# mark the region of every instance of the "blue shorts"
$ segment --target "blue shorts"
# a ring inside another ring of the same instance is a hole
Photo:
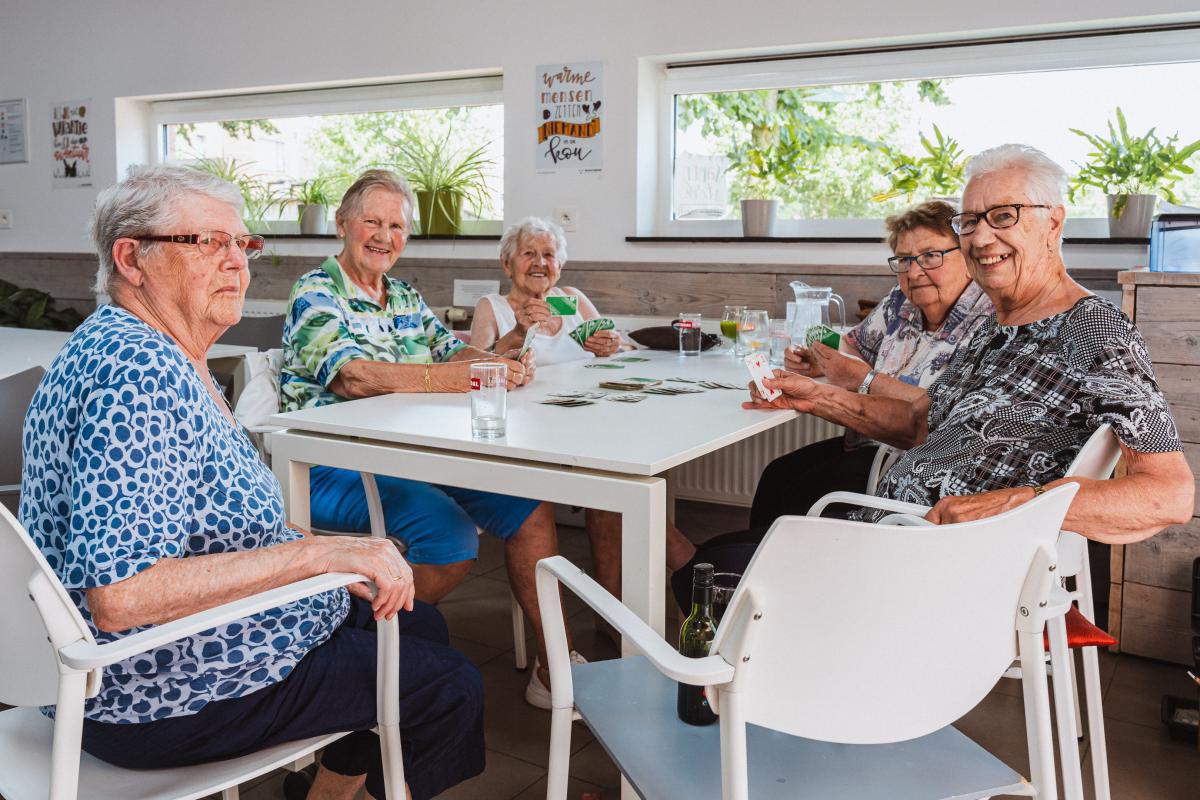
[[[478,527],[503,540],[512,537],[538,505],[539,501],[462,488],[439,485],[385,476],[376,476],[388,533],[406,545],[406,560],[416,564],[441,565],[476,559],[478,551]],[[313,528],[337,531],[370,532],[370,521],[360,474],[355,471],[319,466],[310,470],[310,498],[311,520]]]

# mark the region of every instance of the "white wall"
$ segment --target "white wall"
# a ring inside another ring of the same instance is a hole
[[[625,243],[636,224],[639,76],[643,104],[658,61],[687,54],[766,52],[888,41],[908,41],[1200,18],[1194,1],[1145,0],[1135,7],[1126,0],[1092,0],[1088,3],[964,4],[959,0],[901,3],[861,0],[801,4],[793,0],[600,0],[535,4],[518,0],[417,2],[280,0],[109,0],[105,2],[5,0],[0,16],[0,99],[27,97],[31,121],[30,164],[0,167],[0,208],[14,211],[14,229],[0,231],[0,251],[87,251],[85,225],[96,191],[51,189],[47,127],[51,102],[90,97],[94,173],[97,187],[117,180],[118,146],[125,160],[138,146],[123,115],[118,142],[117,106],[126,98],[376,80],[417,75],[503,70],[506,113],[505,209],[509,220],[567,205],[579,209],[579,230],[571,236],[571,258],[641,261],[860,263],[882,259],[883,247],[839,245],[662,245]],[[531,139],[534,65],[556,61],[605,61],[605,168],[600,175],[534,173]],[[495,253],[492,243],[414,243],[410,255],[480,257]],[[1127,265],[1131,253],[1120,248],[1091,248],[1080,256],[1086,266]],[[324,253],[328,245],[298,244],[286,252]]]

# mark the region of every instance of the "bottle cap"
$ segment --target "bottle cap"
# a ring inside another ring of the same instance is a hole
[[[712,564],[708,563],[697,563],[694,568],[694,586],[711,586],[713,582],[714,568]]]

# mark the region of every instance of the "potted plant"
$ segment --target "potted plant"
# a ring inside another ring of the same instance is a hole
[[[452,145],[448,131],[439,138],[425,139],[415,133],[402,139],[388,141],[394,151],[394,167],[408,178],[417,196],[417,211],[421,222],[420,233],[424,235],[452,235],[461,233],[463,205],[467,203],[478,216],[487,204],[487,169],[494,166],[494,161],[486,156],[487,143],[471,149]]]
[[[961,204],[960,194],[963,184],[964,171],[967,157],[955,138],[945,136],[935,124],[931,141],[923,132],[918,135],[925,154],[917,157],[893,150],[886,151],[894,166],[888,175],[892,185],[887,191],[874,195],[871,199],[882,202],[905,194],[910,204],[919,192],[927,191],[930,199],[943,200],[957,207]]]
[[[336,194],[333,184],[334,179],[329,176],[320,176],[292,185],[281,205],[297,205],[301,235],[325,235],[327,231],[328,208],[336,202]]]
[[[1093,148],[1071,184],[1069,194],[1072,201],[1084,187],[1094,187],[1106,193],[1109,213],[1109,236],[1116,238],[1144,238],[1148,235],[1158,194],[1173,203],[1178,202],[1173,190],[1174,185],[1185,175],[1192,174],[1194,170],[1186,163],[1200,148],[1200,139],[1180,148],[1178,132],[1163,140],[1157,135],[1155,127],[1140,136],[1130,136],[1123,111],[1116,107],[1116,126],[1109,120],[1107,136],[1090,134],[1072,127],[1072,132],[1086,139]]]
[[[197,159],[190,167],[234,184],[239,188],[243,199],[242,219],[250,231],[261,233],[268,232],[267,216],[281,202],[281,198],[276,190],[264,182],[261,175],[253,171],[253,162],[244,162],[232,157],[210,157]]]

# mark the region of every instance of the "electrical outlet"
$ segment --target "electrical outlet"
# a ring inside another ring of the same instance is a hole
[[[577,230],[578,218],[578,213],[576,208],[570,207],[565,208],[558,208],[554,210],[554,217],[557,224],[566,232],[574,232]]]
[[[0,229],[12,229],[12,212],[9,210],[0,210]]]

